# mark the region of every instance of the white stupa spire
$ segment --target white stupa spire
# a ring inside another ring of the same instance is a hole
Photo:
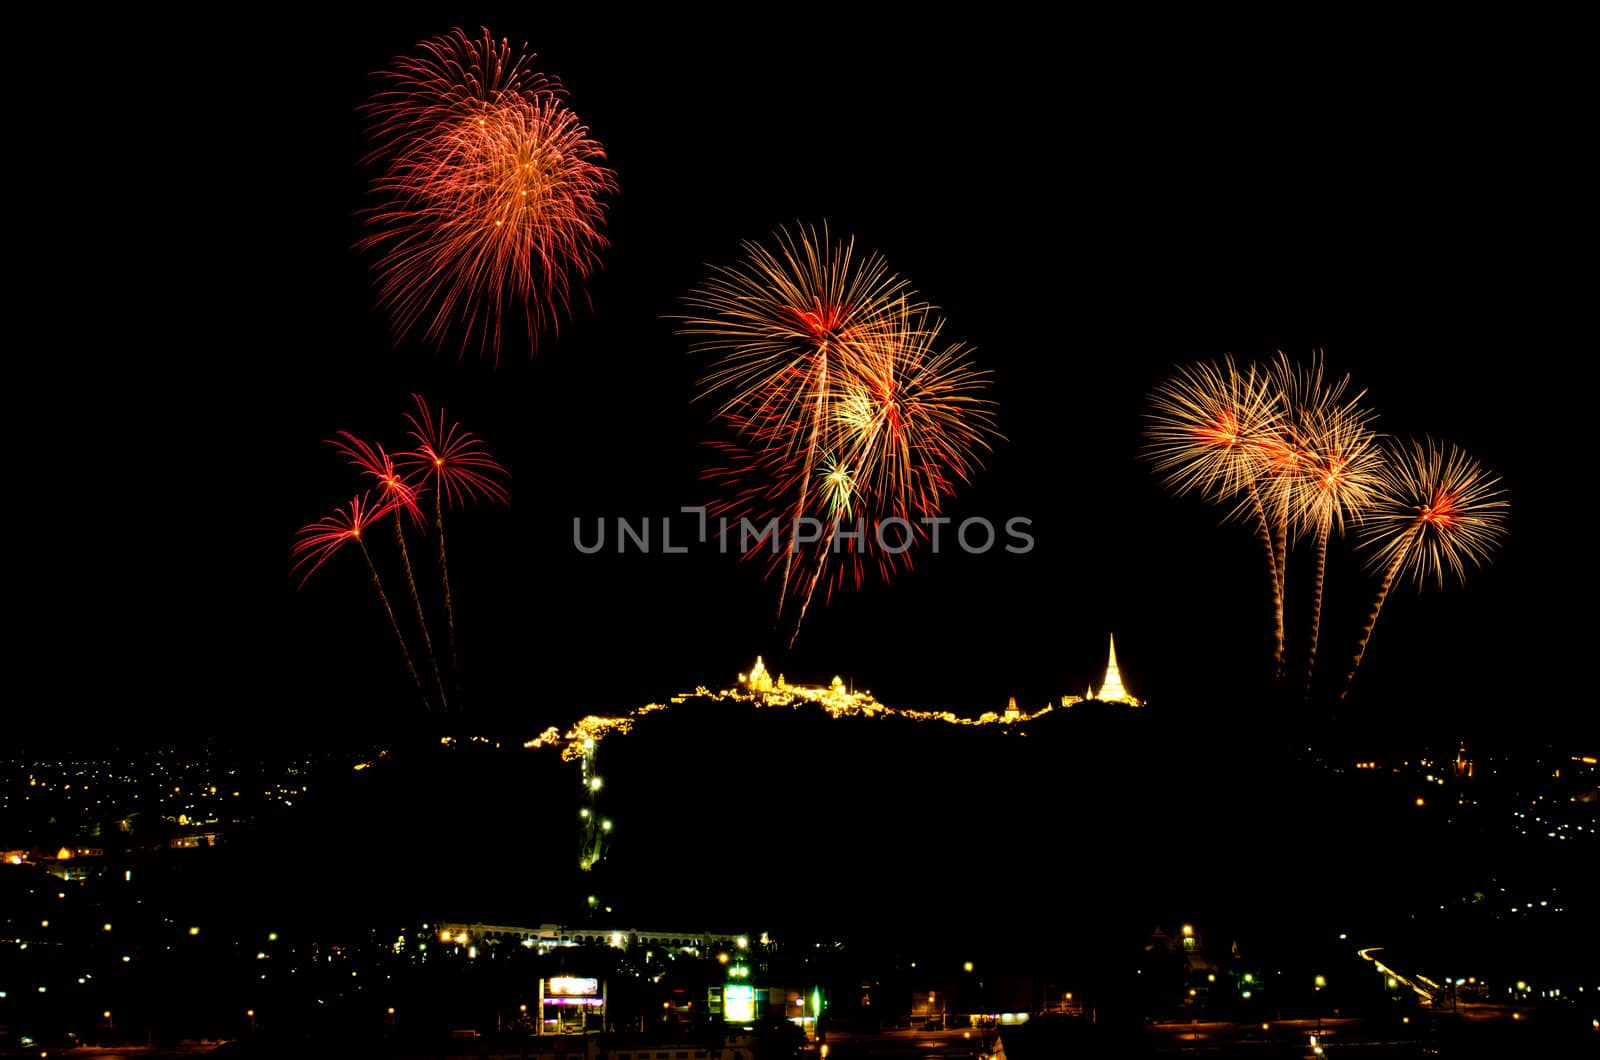
[[[1091,697],[1102,702],[1127,704],[1133,706],[1141,706],[1141,701],[1129,694],[1123,684],[1120,675],[1115,650],[1114,634],[1110,636],[1110,647],[1104,680],[1097,694]]]

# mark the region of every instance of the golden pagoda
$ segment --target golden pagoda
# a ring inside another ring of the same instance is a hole
[[[1087,698],[1108,703],[1119,703],[1136,707],[1143,706],[1142,701],[1128,693],[1122,683],[1115,653],[1114,634],[1110,639],[1110,650],[1104,680],[1098,692],[1091,690]]]

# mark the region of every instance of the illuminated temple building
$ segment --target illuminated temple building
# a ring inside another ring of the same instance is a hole
[[[858,714],[869,716],[885,711],[885,707],[874,699],[869,690],[856,691],[846,686],[837,674],[828,686],[789,684],[781,673],[775,680],[765,666],[762,657],[758,656],[751,672],[738,674],[738,688],[722,692],[723,698],[749,698],[763,706],[792,706],[802,702],[818,703],[834,716]]]
[[[1110,649],[1104,677],[1098,693],[1091,685],[1082,699],[1110,703],[1117,703],[1135,707],[1143,706],[1143,701],[1131,695],[1124,686],[1121,679],[1115,651],[1114,634],[1110,638]],[[1063,697],[1063,705],[1070,705],[1069,700],[1076,701],[1076,697]]]

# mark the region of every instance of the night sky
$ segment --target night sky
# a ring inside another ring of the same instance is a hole
[[[312,742],[369,733],[414,710],[414,697],[357,555],[341,555],[298,592],[288,556],[295,529],[347,501],[358,480],[323,440],[342,428],[398,446],[411,391],[421,391],[483,438],[513,473],[511,510],[477,509],[448,524],[469,710],[516,733],[731,680],[758,654],[796,681],[842,675],[894,705],[999,710],[1011,694],[1030,707],[1098,680],[1111,631],[1131,690],[1166,705],[1224,701],[1268,665],[1267,577],[1258,544],[1200,501],[1169,498],[1138,456],[1144,395],[1178,361],[1326,350],[1328,366],[1366,389],[1384,431],[1455,440],[1501,473],[1512,499],[1511,535],[1496,564],[1443,593],[1397,588],[1384,609],[1344,725],[1435,737],[1590,730],[1586,631],[1556,608],[1585,605],[1591,579],[1570,496],[1583,403],[1588,286],[1566,260],[1593,235],[1571,75],[1488,26],[1453,41],[1393,29],[1358,44],[1283,34],[1269,47],[1200,47],[1186,27],[827,21],[769,28],[704,21],[631,25],[614,11],[579,19],[524,5],[506,14],[443,6],[431,17],[155,25],[61,43],[82,65],[40,53],[31,79],[65,107],[32,156],[45,205],[19,222],[38,238],[15,311],[10,360],[25,456],[12,480],[13,719],[23,737],[53,742],[286,732]],[[691,400],[703,366],[666,318],[713,264],[796,219],[853,234],[932,301],[992,374],[1002,443],[947,514],[1031,518],[1035,552],[921,555],[913,572],[813,607],[792,652],[772,625],[777,586],[709,546],[687,555],[578,555],[572,520],[660,518],[705,500],[709,407]],[[570,322],[532,358],[515,338],[493,362],[394,343],[356,244],[367,199],[360,107],[378,69],[425,37],[481,22],[537,51],[619,171],[604,268]],[[1339,542],[1331,548],[1323,659],[1346,660],[1373,586]],[[1290,644],[1302,629],[1306,558],[1290,556]]]

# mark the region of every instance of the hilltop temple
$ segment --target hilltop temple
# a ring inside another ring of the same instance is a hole
[[[792,684],[780,673],[775,681],[759,655],[752,670],[738,675],[738,689],[723,691],[723,697],[748,698],[763,706],[793,706],[801,702],[819,703],[833,716],[857,714],[872,716],[886,709],[874,699],[870,691],[850,689],[837,674],[827,686]]]
[[[1091,684],[1083,697],[1069,696],[1062,697],[1062,705],[1066,706],[1085,701],[1097,701],[1107,703],[1117,703],[1135,707],[1143,706],[1144,702],[1127,691],[1122,682],[1115,652],[1114,634],[1110,639],[1110,648],[1104,679],[1098,691]]]

